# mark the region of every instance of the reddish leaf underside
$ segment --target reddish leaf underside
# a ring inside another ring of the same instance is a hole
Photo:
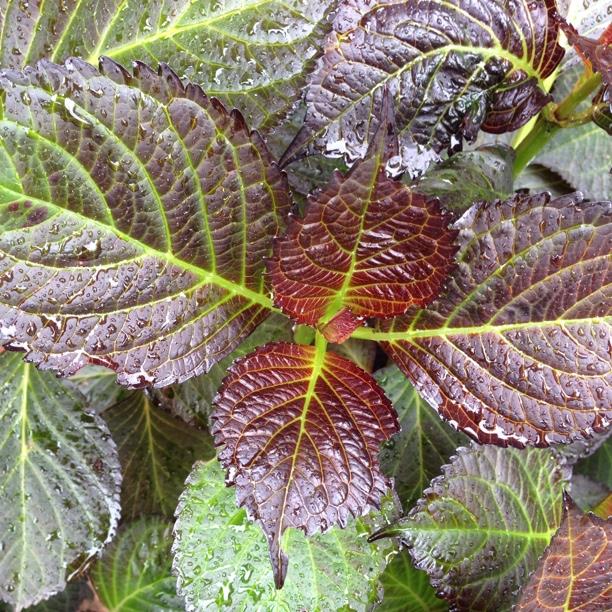
[[[612,304],[612,269],[610,251],[612,240],[612,206],[610,202],[582,203],[579,194],[551,200],[548,194],[532,196],[519,195],[507,201],[471,208],[458,223],[460,248],[457,269],[451,275],[447,290],[426,310],[412,310],[403,317],[381,324],[389,340],[382,345],[428,401],[449,422],[483,443],[544,446],[588,436],[607,427],[612,419],[612,368],[610,358],[610,332]]]
[[[228,471],[228,480],[236,486],[239,505],[245,506],[253,517],[259,519],[268,540],[276,585],[281,588],[286,574],[288,560],[281,548],[281,536],[287,527],[299,528],[309,535],[337,524],[344,526],[349,517],[361,515],[371,506],[377,506],[389,483],[380,470],[378,458],[379,445],[399,429],[392,405],[372,377],[349,360],[325,350],[325,343],[318,342],[316,347],[286,343],[272,343],[262,347],[233,365],[217,397],[212,430],[217,445],[222,446],[218,459]]]
[[[601,519],[591,514],[583,514],[567,497],[564,512],[564,519],[558,531],[540,562],[539,567],[522,592],[517,610],[536,610],[598,612],[612,609],[612,583],[610,579],[610,569],[612,565],[612,522]]]
[[[285,313],[300,322],[318,327],[330,342],[344,342],[366,317],[390,317],[404,313],[412,305],[424,306],[436,297],[453,263],[456,232],[448,229],[449,219],[436,199],[412,192],[404,183],[387,177],[386,165],[393,147],[394,134],[387,136],[387,129],[380,129],[366,160],[357,162],[348,174],[335,173],[325,189],[309,197],[305,217],[292,217],[284,236],[275,242],[273,254],[268,266],[275,302]]]

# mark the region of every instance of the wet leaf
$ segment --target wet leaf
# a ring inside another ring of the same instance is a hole
[[[272,314],[258,326],[256,330],[229,355],[216,364],[205,374],[190,379],[182,383],[159,389],[150,390],[152,397],[163,405],[165,409],[190,423],[200,423],[208,425],[214,397],[228,369],[235,360],[249,353],[258,347],[272,341],[292,341],[292,323],[285,317],[279,314]]]
[[[56,595],[31,607],[27,608],[27,612],[107,612],[101,606],[95,595],[90,587],[88,580],[76,578],[68,584],[64,590]],[[3,612],[11,612],[8,607],[5,609],[0,602],[0,610]]]
[[[155,2],[148,0],[48,0],[42,5],[32,2],[7,3],[6,10],[0,11],[0,66],[19,69],[44,57],[60,63],[72,56],[80,56],[95,65],[102,54],[126,65],[137,59],[156,65],[167,61],[179,75],[202,85],[208,94],[221,98],[231,107],[236,106],[247,116],[254,127],[270,127],[288,111],[299,96],[307,74],[328,30],[325,17],[330,0],[225,0],[213,2],[209,0],[179,0],[175,2]]]
[[[196,464],[178,506],[174,548],[174,569],[178,576],[178,590],[185,600],[187,611],[214,610],[250,611],[304,610],[326,612],[350,606],[351,610],[366,611],[371,591],[385,564],[384,547],[368,544],[366,537],[371,528],[366,519],[351,520],[345,529],[333,528],[328,532],[307,538],[299,531],[289,530],[284,534],[283,543],[291,558],[283,590],[276,590],[269,562],[265,538],[258,525],[249,522],[245,509],[236,508],[233,490],[225,487],[223,473],[216,461]]]
[[[534,161],[554,171],[572,186],[574,190],[579,190],[587,197],[593,199],[602,199],[609,198],[612,191],[612,180],[610,156],[610,137],[598,126],[591,122],[580,126],[559,130],[536,157]],[[552,93],[556,100],[561,100],[567,95],[583,70],[583,66],[579,65],[565,71],[556,81]],[[583,112],[590,104],[590,100],[578,108],[576,112]]]
[[[270,303],[263,286],[263,261],[289,200],[285,182],[256,133],[249,132],[238,112],[230,113],[192,84],[184,86],[167,67],[156,74],[143,64],[136,65],[134,77],[109,60],[103,62],[104,75],[78,59],[61,66],[44,62],[21,73],[6,72],[0,79],[4,100],[0,113],[0,257],[0,340],[9,347],[24,350],[36,364],[68,376],[86,364],[104,365],[118,371],[118,381],[125,386],[167,385],[202,373],[234,349],[264,317]]]
[[[308,198],[304,217],[291,217],[285,234],[275,244],[268,268],[275,304],[296,321],[318,327],[330,342],[342,343],[368,317],[382,316],[389,317],[404,313],[413,303],[424,306],[436,296],[453,263],[455,232],[447,229],[449,221],[436,200],[415,193],[404,184],[387,176],[386,169],[393,153],[392,137],[387,136],[386,128],[381,128],[366,160],[360,161],[345,175],[336,172],[325,189]]]
[[[444,612],[449,609],[448,604],[437,597],[426,573],[414,568],[411,558],[407,550],[403,550],[388,564],[380,578],[380,583],[383,590],[382,600],[373,608],[378,612]]]
[[[184,609],[184,605],[176,593],[176,579],[171,572],[172,559],[170,552],[172,540],[172,524],[152,517],[131,523],[122,529],[113,543],[96,564],[92,572],[92,580],[99,597],[108,610],[115,612],[141,611],[154,612],[178,612]]]
[[[417,393],[415,389],[398,368],[392,365],[375,372],[375,378],[397,411],[400,424],[400,432],[383,445],[380,455],[380,462],[383,473],[394,478],[394,485],[405,510],[409,510],[422,495],[432,478],[438,475],[442,466],[447,463],[458,447],[469,442],[469,438],[463,434],[455,431],[436,414]]]
[[[215,454],[210,435],[206,431],[190,427],[178,418],[169,414],[153,402],[148,393],[136,390],[121,402],[102,412],[117,445],[123,473],[122,503],[122,517],[125,521],[144,514],[157,514],[172,517],[185,480],[195,460],[211,458]]]
[[[344,3],[334,24],[334,36],[319,63],[306,96],[308,108],[304,126],[283,158],[284,163],[304,150],[309,152],[317,148],[336,156],[344,154],[350,159],[362,158],[366,153],[384,86],[394,94],[404,160],[413,171],[422,170],[432,155],[425,155],[424,161],[413,159],[423,149],[441,151],[465,138],[472,140],[480,128],[496,133],[516,130],[549,101],[542,82],[555,68],[564,54],[557,42],[558,28],[553,17],[555,3],[547,0],[513,0],[509,3],[493,0],[443,2],[439,0],[376,3],[360,0]]]
[[[612,226],[611,202],[582,202],[579,194],[552,199],[547,193],[533,196],[518,195],[506,201],[471,208],[455,225],[460,231],[459,263],[445,293],[430,307],[381,324],[386,333],[375,337],[389,340],[382,346],[412,381],[423,398],[456,427],[481,442],[520,446],[527,444],[546,445],[572,441],[608,427],[611,418],[612,392],[609,352],[610,330],[610,238]]]
[[[512,172],[514,159],[514,150],[505,146],[488,146],[472,151],[458,153],[442,163],[435,166],[422,177],[414,186],[415,190],[426,195],[438,197],[446,209],[458,214],[462,213],[476,202],[507,198],[514,192]]]
[[[481,610],[510,610],[519,588],[537,566],[539,559],[561,523],[563,499],[563,483],[561,470],[550,451],[537,449],[503,449],[492,446],[461,448],[448,466],[444,466],[442,475],[432,481],[431,486],[417,505],[407,516],[385,530],[385,535],[397,535],[408,547],[417,567],[427,572],[435,589],[458,609]]]
[[[236,486],[238,503],[259,520],[268,540],[276,585],[281,588],[287,571],[287,558],[281,543],[283,532],[289,527],[302,529],[308,536],[336,525],[345,526],[349,518],[363,514],[371,507],[378,505],[388,486],[386,478],[381,474],[377,457],[380,443],[397,431],[397,421],[391,405],[372,377],[350,361],[326,350],[325,343],[318,336],[316,347],[285,343],[272,343],[258,349],[232,366],[215,401],[212,432],[217,446],[221,446],[219,460],[228,471],[228,482]]]
[[[2,508],[0,516],[0,599],[21,610],[64,589],[69,568],[100,550],[113,534],[119,518],[119,493],[121,477],[115,448],[104,422],[94,413],[85,411],[85,399],[51,374],[38,372],[31,364],[25,364],[19,354],[3,353],[0,357],[0,481]]]
[[[612,563],[612,522],[603,520],[590,514],[584,514],[567,499],[565,505],[563,521],[550,546],[541,560],[537,570],[523,590],[516,610],[580,610],[585,612],[609,609],[612,603],[609,570]]]

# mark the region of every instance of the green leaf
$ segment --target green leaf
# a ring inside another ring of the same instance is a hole
[[[550,546],[541,560],[537,570],[523,591],[519,602],[515,610],[520,611],[547,610],[596,611],[610,609],[610,578],[609,571],[612,564],[612,521],[605,521],[591,514],[584,514],[568,499],[565,504],[563,521]]]
[[[580,193],[553,199],[547,193],[531,196],[520,194],[504,202],[498,201],[473,207],[456,223],[460,246],[457,268],[450,275],[446,290],[425,310],[412,309],[404,316],[380,323],[380,330],[355,335],[384,342],[382,346],[413,383],[422,397],[454,426],[482,443],[548,446],[588,437],[593,433],[605,430],[612,419],[612,391],[609,348],[612,307],[610,296],[610,234],[612,227],[612,204],[608,202],[583,202]]]
[[[298,530],[289,530],[284,534],[283,543],[291,558],[286,581],[282,590],[276,590],[270,568],[266,540],[259,526],[250,522],[244,509],[236,507],[233,489],[225,487],[222,471],[216,461],[196,464],[178,506],[173,549],[179,592],[185,599],[187,610],[195,611],[227,609],[238,612],[253,610],[275,612],[279,610],[293,611],[326,612],[348,606],[357,611],[366,611],[372,589],[385,564],[385,549],[367,543],[370,526],[362,519],[352,520],[345,529],[332,528],[328,533],[307,538]]]
[[[97,593],[101,601],[107,609],[113,612],[171,612],[184,610],[184,605],[176,593],[176,579],[171,572],[172,559],[170,552],[172,537],[172,525],[165,521],[149,518],[131,523],[122,529],[115,540],[94,567],[91,576]]]
[[[115,446],[102,419],[93,413],[85,411],[85,398],[50,374],[37,371],[32,365],[24,363],[20,354],[3,353],[0,357],[0,549],[0,598],[19,609],[32,605],[63,589],[69,572],[77,564],[96,553],[112,537],[119,518],[119,493],[121,478]]]
[[[126,65],[136,59],[155,64],[166,61],[181,75],[203,86],[207,93],[220,98],[230,106],[237,106],[249,119],[253,126],[269,127],[285,114],[299,97],[309,67],[322,44],[327,31],[326,14],[330,0],[183,0],[160,2],[149,0],[47,0],[44,5],[28,2],[9,2],[0,13],[0,66],[19,69],[44,57],[60,63],[72,56],[80,56],[95,65],[102,54]]]
[[[581,474],[588,476],[602,483],[612,492],[612,435],[609,435],[607,439],[594,454],[578,462],[574,468],[574,473]]]
[[[432,478],[438,475],[442,466],[447,463],[458,447],[469,442],[469,438],[463,434],[454,430],[438,416],[434,410],[419,396],[414,388],[397,366],[391,365],[376,372],[374,376],[397,411],[400,424],[400,432],[383,445],[380,455],[381,468],[385,474],[394,478],[395,488],[405,510],[409,510],[421,496]]]
[[[374,369],[377,347],[375,342],[350,338],[341,344],[332,344],[328,345],[329,350],[333,351],[340,355],[345,357],[353,362],[367,372],[371,373]]]
[[[403,543],[408,546],[417,568],[427,571],[435,590],[459,609],[482,610],[510,610],[519,587],[536,568],[540,557],[560,525],[563,505],[563,474],[551,451],[536,449],[502,449],[491,445],[460,449],[449,465],[444,466],[442,476],[433,480],[430,487],[414,509],[396,524],[386,529],[383,535],[398,535]]]
[[[274,341],[292,341],[292,324],[287,318],[279,314],[274,313],[266,319],[229,355],[216,364],[205,374],[190,379],[182,383],[158,389],[151,390],[151,395],[173,414],[177,415],[187,422],[198,422],[208,426],[210,412],[214,398],[228,369],[236,359],[242,357],[264,344]]]
[[[86,579],[77,579],[74,581],[69,582],[65,589],[52,597],[37,604],[31,607],[27,608],[27,612],[73,612],[81,610],[96,612],[95,596]],[[0,602],[0,611],[5,612],[11,612],[8,607],[5,609]]]
[[[246,507],[252,517],[258,519],[268,540],[276,585],[281,588],[287,571],[288,559],[282,545],[283,533],[289,528],[298,528],[309,536],[336,525],[345,526],[350,517],[361,516],[373,507],[378,507],[390,484],[381,472],[378,460],[379,445],[398,430],[397,418],[390,403],[372,377],[352,362],[326,349],[326,342],[318,333],[315,346],[281,343],[269,343],[232,365],[215,400],[212,432],[216,446],[220,447],[219,460],[228,471],[228,484],[235,485],[238,504]]]
[[[172,517],[184,482],[194,462],[199,459],[207,459],[215,455],[211,437],[207,431],[188,426],[182,420],[167,413],[154,403],[147,392],[135,391],[127,398],[102,413],[117,445],[123,473],[122,502],[122,519],[131,519],[142,514],[159,514]]]
[[[426,195],[438,197],[447,209],[458,214],[463,213],[476,202],[508,198],[513,192],[513,179],[512,175],[514,152],[508,147],[499,145],[481,147],[477,150],[458,153],[430,169],[414,186],[415,190]]]
[[[117,378],[115,372],[102,366],[86,366],[68,379],[85,397],[87,401],[87,406],[98,413],[102,412],[130,395],[129,391],[117,384]]]
[[[278,225],[290,202],[286,182],[257,134],[248,130],[239,112],[229,112],[191,83],[184,86],[167,66],[156,73],[143,64],[136,64],[133,76],[109,60],[102,61],[103,75],[82,61],[73,59],[62,66],[44,62],[23,72],[1,73],[0,148],[7,162],[0,176],[0,319],[0,343],[26,351],[31,361],[66,376],[91,363],[116,369],[119,382],[125,386],[166,385],[200,374],[231,352],[265,316],[271,304],[264,285],[263,267]]]
[[[612,191],[612,176],[610,172],[610,136],[597,125],[591,122],[580,126],[558,130],[533,161],[554,171],[572,186],[574,190],[580,190],[587,198],[596,199],[609,198]],[[583,67],[581,63],[565,71],[555,83],[552,92],[556,100],[562,100],[568,93],[583,71]],[[576,111],[583,111],[590,103],[586,103]]]
[[[373,608],[378,612],[446,612],[449,608],[446,602],[437,598],[434,590],[430,584],[427,574],[423,571],[414,568],[411,557],[407,550],[403,550],[388,564],[380,578],[380,584],[383,591],[382,600]]]
[[[526,167],[514,181],[514,187],[516,190],[521,189],[527,189],[533,193],[537,193],[547,191],[554,197],[568,194],[575,190],[571,185],[556,172],[540,164],[532,163]]]
[[[511,131],[523,125],[549,101],[543,80],[552,73],[564,53],[558,42],[558,25],[554,18],[555,5],[553,0],[480,0],[469,2],[462,0],[409,0],[401,3],[387,0],[377,3],[363,1],[342,3],[334,22],[334,29],[306,94],[307,112],[304,125],[280,163],[291,161],[303,151],[323,150],[334,156],[344,155],[352,160],[364,157],[378,122],[376,115],[385,89],[389,89],[394,96],[402,149],[402,163],[412,171],[421,171],[435,156],[429,150],[441,152],[464,138],[473,140],[481,127],[495,133]],[[420,159],[415,159],[424,149],[428,150]]]

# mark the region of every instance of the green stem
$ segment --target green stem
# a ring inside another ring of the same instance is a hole
[[[586,77],[582,77],[567,97],[554,108],[553,112],[547,116],[545,112],[541,113],[532,129],[520,143],[517,147],[513,173],[515,178],[519,175],[550,139],[563,127],[563,123],[571,120],[572,114],[576,107],[598,88],[601,83],[601,74],[595,73]],[[553,120],[549,119],[552,115]]]

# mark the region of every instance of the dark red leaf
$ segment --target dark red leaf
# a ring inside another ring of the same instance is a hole
[[[269,543],[276,584],[281,588],[286,573],[287,559],[281,548],[281,536],[287,527],[299,528],[309,535],[337,524],[344,526],[349,517],[362,515],[370,506],[377,506],[389,483],[379,470],[378,455],[380,444],[398,430],[397,418],[389,401],[372,377],[353,363],[334,353],[325,351],[325,343],[319,336],[316,347],[286,343],[272,343],[258,349],[232,366],[216,399],[213,432],[216,444],[222,446],[218,459],[228,471],[229,482],[237,487],[238,502],[260,521]]]
[[[357,162],[348,174],[335,173],[327,187],[309,198],[304,218],[292,218],[283,237],[275,243],[268,269],[276,303],[284,312],[301,323],[317,326],[331,342],[343,342],[368,317],[388,317],[402,314],[413,304],[424,306],[435,298],[453,263],[455,231],[448,229],[449,217],[443,212],[436,198],[414,193],[408,186],[387,176],[386,165],[394,151],[395,134],[388,135],[387,129],[380,129],[366,160]]]

